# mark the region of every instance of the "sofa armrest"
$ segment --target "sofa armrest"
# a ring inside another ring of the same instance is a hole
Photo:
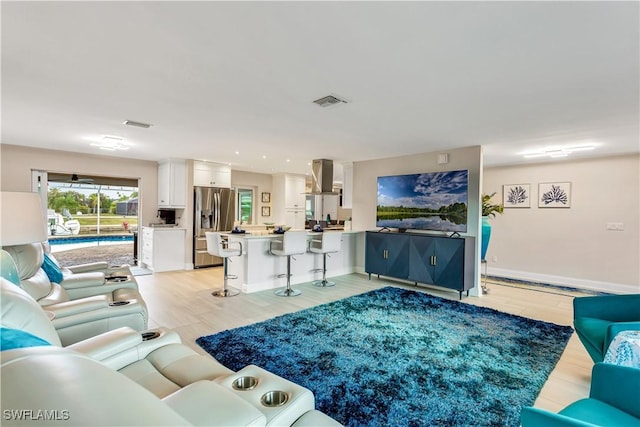
[[[79,273],[99,271],[106,271],[108,268],[108,262],[104,261],[95,262],[75,265],[67,267],[71,272],[75,273]]]
[[[606,351],[613,340],[618,333],[623,331],[630,330],[640,330],[640,321],[635,321],[633,322],[619,322],[611,324],[607,327],[607,331],[605,336],[604,349],[604,353]]]
[[[211,381],[201,380],[188,385],[162,399],[165,404],[194,425],[201,426],[227,425],[248,426],[258,426],[266,424],[266,417],[261,411],[229,389]]]
[[[54,313],[54,320],[78,314],[105,308],[109,306],[110,301],[103,295],[98,295],[93,297],[85,298],[81,300],[75,300],[54,304],[48,305],[42,308]]]
[[[89,356],[107,366],[113,369],[118,370],[145,358],[153,351],[170,344],[181,343],[181,340],[178,334],[165,328],[160,328],[139,332],[127,327],[123,327],[115,330],[113,330],[68,346],[70,348]],[[143,334],[148,334],[156,337],[149,339],[143,339]]]
[[[593,424],[585,422],[559,414],[553,413],[542,409],[530,407],[523,407],[521,413],[521,426],[524,427],[593,427]]]
[[[129,327],[122,327],[84,340],[68,346],[67,348],[80,352],[96,360],[101,361],[105,360],[121,352],[134,348],[142,342],[142,334]]]
[[[606,363],[596,363],[592,370],[592,380],[591,384],[590,397],[606,403],[623,411],[637,418],[640,418],[640,405],[638,405],[638,396],[640,396],[640,369],[631,367],[615,365]]]
[[[640,320],[640,294],[628,294],[626,295],[609,295],[599,296],[577,297],[573,299],[574,313],[574,319],[580,317],[589,317],[612,321],[633,321]]]
[[[104,273],[93,272],[84,273],[72,274],[65,277],[59,284],[66,290],[90,287],[95,287],[104,285],[105,281],[105,277]]]

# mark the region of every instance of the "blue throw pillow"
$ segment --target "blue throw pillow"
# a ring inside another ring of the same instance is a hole
[[[45,340],[27,332],[20,330],[2,327],[0,330],[0,351],[3,351],[18,348],[41,346],[49,346],[50,344]]]
[[[44,260],[42,266],[43,269],[47,275],[50,281],[56,283],[60,283],[63,279],[63,274],[61,270],[58,265],[45,254],[44,255]]]

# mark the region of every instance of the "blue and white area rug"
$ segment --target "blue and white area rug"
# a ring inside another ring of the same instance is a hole
[[[233,371],[254,364],[310,389],[316,397],[316,407],[342,423],[351,426],[518,426],[521,408],[533,404],[545,381],[559,359],[572,333],[572,328],[515,316],[490,309],[439,298],[424,293],[389,287],[275,318],[267,321],[199,338],[195,341],[210,354]]]

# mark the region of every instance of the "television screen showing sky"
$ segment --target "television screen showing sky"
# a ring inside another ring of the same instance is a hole
[[[467,204],[468,192],[468,170],[439,172],[405,175],[378,177],[378,192],[377,205],[386,207],[397,206],[436,209],[456,203],[462,203]]]

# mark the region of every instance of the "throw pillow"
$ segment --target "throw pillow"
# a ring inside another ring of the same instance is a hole
[[[47,254],[44,254],[44,260],[42,266],[43,269],[47,275],[50,281],[56,283],[60,283],[63,279],[63,274],[59,266],[50,258],[49,258]]]
[[[51,344],[41,338],[27,332],[20,330],[1,327],[0,330],[0,351],[3,351],[18,348],[41,346],[48,346]]]

